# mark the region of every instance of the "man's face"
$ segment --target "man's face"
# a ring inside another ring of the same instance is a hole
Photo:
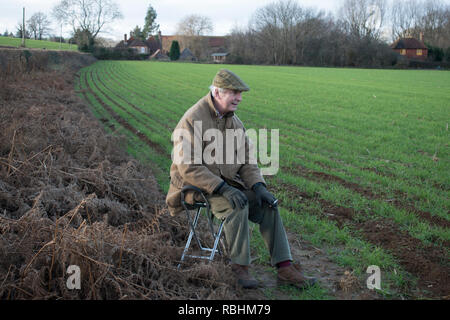
[[[218,105],[216,106],[221,114],[225,114],[229,112],[233,112],[237,110],[238,105],[242,100],[242,92],[237,90],[230,90],[226,89],[225,92],[216,94],[216,98],[215,99]]]

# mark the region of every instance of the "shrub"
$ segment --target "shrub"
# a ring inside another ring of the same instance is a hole
[[[139,54],[134,50],[130,48],[111,48],[99,47],[95,47],[92,52],[95,57],[100,60],[146,60],[150,58],[150,54]]]
[[[172,61],[177,60],[179,59],[180,55],[180,49],[178,41],[174,40],[176,41],[172,41],[172,44],[170,50],[169,56]]]
[[[442,48],[433,46],[429,44],[425,44],[428,48],[428,57],[433,61],[442,61],[444,57],[444,51]]]

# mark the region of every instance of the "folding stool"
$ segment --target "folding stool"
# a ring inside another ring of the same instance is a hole
[[[201,189],[194,186],[184,186],[181,191],[181,203],[185,211],[189,225],[190,231],[184,250],[181,257],[181,261],[177,268],[179,268],[186,257],[198,259],[206,259],[212,262],[217,251],[222,256],[222,251],[220,248],[219,243],[225,220],[221,220],[220,224],[215,231],[213,220],[214,216],[210,209],[210,205]],[[213,247],[211,248],[203,246],[197,233],[196,230],[202,211],[205,211],[205,215],[208,220],[209,228],[214,240]],[[196,202],[192,205],[185,202],[185,191],[193,191],[201,195],[204,201]],[[199,256],[187,254],[191,244],[192,238],[194,238],[200,250],[208,253],[205,255],[199,255]],[[191,217],[190,210],[196,210],[193,218]]]

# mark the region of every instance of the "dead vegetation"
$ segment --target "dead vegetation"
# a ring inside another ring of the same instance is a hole
[[[1,51],[0,104],[0,216],[0,299],[231,299],[236,298],[236,289],[232,284],[230,272],[223,263],[217,262],[211,265],[189,264],[179,272],[176,268],[187,233],[184,223],[165,214],[164,199],[150,170],[125,154],[124,140],[106,135],[88,109],[76,96],[73,90],[73,68],[59,67],[60,71],[50,70],[44,66],[29,68],[25,59],[15,59]],[[81,273],[81,290],[70,290],[67,286],[68,275],[67,268],[71,265],[79,265]],[[14,69],[10,63],[16,63],[22,67]],[[16,58],[21,52],[15,52],[11,55]]]

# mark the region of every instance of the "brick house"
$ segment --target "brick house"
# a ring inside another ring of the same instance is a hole
[[[206,44],[205,48],[206,52],[204,54],[209,57],[212,53],[222,52],[225,50],[222,48],[226,47],[226,36],[200,36],[201,42]],[[181,53],[186,47],[186,43],[189,43],[189,37],[180,35],[160,35],[162,51],[166,54],[170,52],[170,48],[172,44],[175,40],[179,42]]]
[[[136,51],[136,53],[143,54],[151,54],[155,53],[158,49],[161,49],[161,43],[155,37],[151,36],[147,39],[148,40],[143,41],[139,39],[135,39],[132,35],[128,40],[127,35],[128,34],[124,34],[124,40],[120,41],[116,46],[116,48],[121,49],[126,48],[130,48]]]
[[[420,40],[412,37],[402,38],[399,39],[391,45],[392,49],[401,55],[406,57],[409,59],[426,60],[428,53],[428,48],[424,45],[423,40],[423,34],[420,35]]]

